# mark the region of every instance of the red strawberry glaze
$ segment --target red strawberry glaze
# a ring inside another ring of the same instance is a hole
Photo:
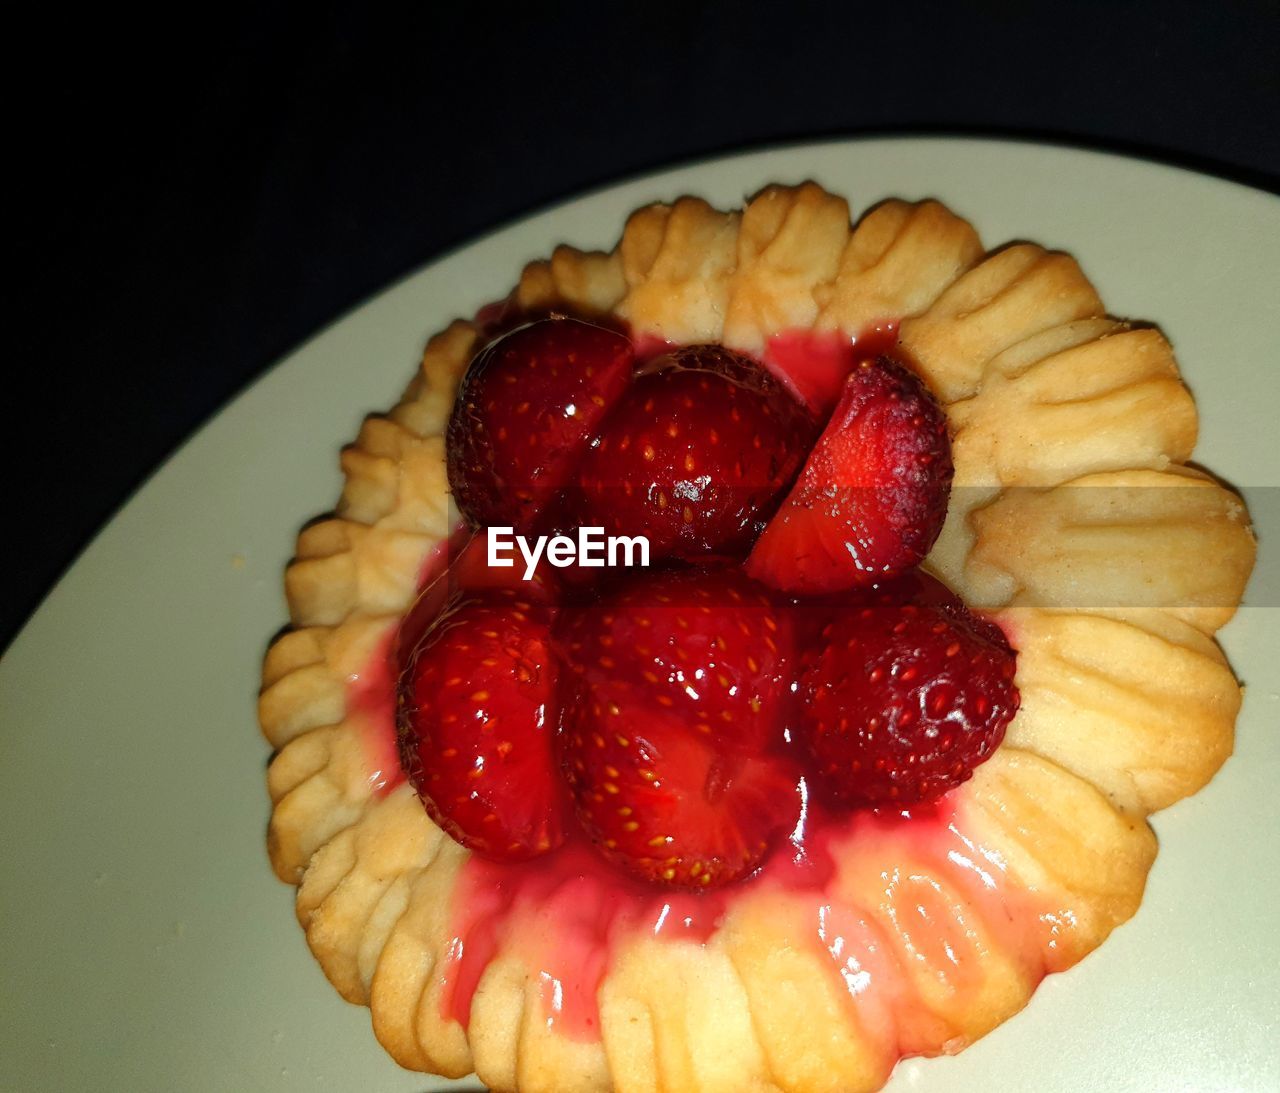
[[[376,796],[385,796],[406,780],[399,761],[395,732],[396,680],[399,668],[393,667],[395,661],[396,631],[391,629],[379,642],[377,651],[365,669],[349,678],[347,686],[347,707],[349,716],[361,726],[370,773],[368,780]]]
[[[925,1000],[912,975],[915,961],[938,971],[957,1008],[976,995],[983,979],[982,935],[996,943],[1030,984],[1075,962],[1062,938],[1071,931],[1071,910],[1013,880],[1001,856],[966,833],[974,827],[967,814],[970,782],[929,807],[899,814],[867,810],[835,815],[809,802],[791,839],[779,846],[752,877],[727,887],[695,893],[654,887],[609,866],[576,827],[559,849],[531,861],[497,863],[470,854],[460,868],[454,888],[447,957],[439,966],[442,1016],[467,1027],[480,976],[498,954],[514,955],[539,979],[547,1026],[579,1042],[600,1039],[599,987],[625,945],[641,937],[716,946],[720,930],[764,901],[787,921],[789,936],[825,960],[860,1024],[885,1051],[885,1073],[900,1056],[945,1052],[960,1033]],[[850,337],[837,333],[786,332],[769,339],[763,361],[796,395],[820,413],[829,411],[844,378],[859,359],[892,350],[898,334],[895,320]],[[368,667],[349,680],[348,709],[364,723],[374,790],[384,796],[405,781],[396,759],[394,705],[401,649],[410,649],[428,622],[429,607],[420,607],[386,636]],[[421,588],[441,573],[466,539],[457,535],[426,560]],[[639,363],[673,348],[656,338],[633,339]],[[496,307],[481,319],[496,328],[514,320]]]
[[[801,403],[810,409],[820,420],[824,420],[836,402],[843,382],[859,360],[891,353],[897,344],[900,322],[896,319],[883,319],[852,335],[839,331],[789,330],[772,335],[767,341],[761,361]],[[631,336],[637,361],[642,364],[679,348],[676,344],[651,335]]]
[[[967,834],[966,798],[971,782],[932,805],[910,812],[859,811],[839,816],[807,802],[796,829],[751,878],[707,893],[662,889],[631,878],[607,863],[576,828],[560,849],[531,861],[501,864],[470,855],[457,873],[447,958],[439,966],[442,1017],[467,1027],[480,976],[498,954],[514,955],[538,978],[548,1027],[577,1042],[601,1038],[598,990],[623,947],[641,937],[715,945],[719,929],[761,899],[776,906],[794,943],[823,958],[858,1022],[884,1050],[885,1073],[899,1057],[943,1052],[959,1033],[923,999],[911,976],[914,960],[940,971],[957,1008],[975,995],[982,982],[982,949],[974,929],[995,941],[1031,983],[1074,962],[1059,940],[1071,927],[1071,912],[1011,880],[1001,856]],[[364,715],[376,791],[386,795],[404,780],[395,758],[393,700],[399,634],[391,632],[370,667],[351,682],[352,710]],[[423,573],[437,576],[458,546],[456,539],[440,548]],[[877,877],[869,893],[854,878]],[[409,616],[405,631],[425,625]]]
[[[642,365],[681,347],[677,343],[666,340],[653,335],[632,335],[632,342],[637,361]]]
[[[579,834],[554,854],[523,863],[499,864],[471,856],[462,867],[455,886],[449,952],[440,969],[442,1016],[468,1026],[473,998],[482,973],[499,953],[516,957],[540,980],[547,1026],[578,1042],[601,1037],[598,989],[623,945],[643,937],[707,944],[747,901],[776,901],[789,921],[792,937],[828,962],[858,1020],[886,1048],[888,1065],[901,1056],[941,1052],[957,1032],[923,1000],[911,980],[911,959],[939,970],[958,1008],[980,988],[982,949],[972,932],[976,926],[997,940],[1032,983],[1072,962],[1058,951],[1059,914],[1040,897],[1009,880],[999,856],[965,835],[963,794],[956,793],[917,814],[861,812],[842,818],[813,812],[750,880],[704,893],[658,889],[609,868]],[[884,912],[851,901],[849,878],[869,864],[880,871],[876,902],[897,911],[897,937],[891,937]]]
[[[496,863],[473,856],[461,867],[453,897],[452,938],[443,968],[442,1015],[467,1027],[479,976],[500,951],[516,950],[540,979],[548,1026],[577,1041],[593,1041],[601,1035],[597,993],[619,943],[635,932],[705,943],[723,914],[729,893],[725,890],[704,894],[662,890],[631,878],[605,864],[585,838],[575,831],[555,854],[520,863]]]
[[[844,380],[859,360],[890,353],[897,344],[899,322],[895,319],[873,324],[852,337],[839,331],[787,331],[771,336],[766,345],[763,362],[801,402],[817,414],[824,421],[837,400]]]
[[[413,648],[438,609],[432,610],[428,618],[419,600],[398,625],[390,628],[381,639],[367,666],[347,679],[347,708],[349,715],[361,725],[370,772],[368,780],[376,796],[386,796],[406,779],[399,763],[395,726],[396,682],[400,673],[400,650]],[[437,544],[424,561],[418,583],[419,589],[426,589],[446,572],[450,563],[471,541],[473,533],[463,525],[459,525],[448,538]]]

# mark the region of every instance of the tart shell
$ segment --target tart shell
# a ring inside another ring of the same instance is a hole
[[[972,226],[936,202],[883,201],[851,226],[848,203],[812,184],[764,189],[739,212],[720,212],[695,197],[637,210],[610,254],[563,248],[525,269],[512,295],[518,307],[621,317],[638,338],[719,343],[765,358],[773,337],[799,331],[854,333],[897,321],[901,346],[947,408],[957,474],[946,526],[926,563],[971,604],[994,612],[1017,646],[1022,706],[998,752],[955,792],[953,830],[999,863],[1009,893],[1030,894],[1050,937],[1011,937],[994,926],[948,854],[887,838],[851,842],[838,858],[833,891],[874,932],[898,1001],[880,1010],[854,1003],[821,954],[802,942],[812,908],[747,893],[704,944],[633,938],[618,948],[598,993],[600,1037],[585,1042],[559,1033],[546,1021],[537,973],[516,951],[499,951],[481,976],[465,1029],[442,1005],[453,892],[469,855],[433,825],[407,784],[380,794],[351,684],[378,655],[413,601],[425,562],[457,521],[446,487],[443,434],[457,386],[481,334],[461,320],[432,338],[400,403],[367,421],[341,459],[346,484],[334,514],[304,528],[285,578],[292,627],[266,653],[259,706],[260,727],[271,745],[269,853],[277,875],[298,887],[297,914],[313,953],[342,997],[370,1007],[376,1036],[402,1066],[456,1077],[473,1071],[492,1089],[853,1090],[878,1088],[902,1054],[955,1052],[1023,1008],[1042,976],[1078,962],[1135,912],[1157,847],[1146,817],[1201,788],[1229,755],[1241,690],[1212,635],[1236,610],[1256,549],[1239,497],[1186,464],[1196,443],[1197,417],[1168,343],[1156,329],[1111,319],[1074,258],[1022,242],[986,252]],[[937,921],[964,922],[965,982],[898,911],[921,892],[885,881],[893,873],[927,878]]]

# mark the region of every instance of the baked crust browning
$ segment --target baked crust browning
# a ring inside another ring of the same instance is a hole
[[[1203,473],[1182,466],[1163,471],[1140,469],[1089,474],[1051,488],[1008,490],[969,517],[975,536],[959,589],[972,604],[993,607],[1014,603],[1091,611],[1114,608],[1156,608],[1182,618],[1208,633],[1215,632],[1233,616],[1254,561],[1255,546],[1243,502]]]
[[[547,1023],[537,972],[514,945],[500,945],[476,989],[466,1028],[445,1013],[452,898],[467,853],[433,825],[408,786],[377,794],[364,725],[348,684],[376,658],[414,598],[425,562],[456,521],[446,489],[443,433],[457,386],[480,336],[475,324],[457,321],[431,340],[399,405],[368,420],[341,459],[346,484],[334,515],[304,528],[285,580],[292,625],[265,658],[258,717],[275,754],[267,775],[273,810],[268,840],[275,872],[298,887],[297,912],[313,952],[343,998],[370,1006],[375,1034],[402,1066],[454,1076],[473,1071],[495,1090],[853,1090],[878,1088],[901,1053],[957,1051],[1022,1008],[1043,974],[1076,963],[1137,910],[1156,844],[1145,817],[1204,786],[1229,753],[1241,692],[1212,635],[1234,612],[1253,563],[1254,543],[1240,499],[1201,473],[1184,468],[1196,440],[1196,412],[1162,334],[1111,319],[1075,260],[1023,242],[985,254],[973,227],[935,201],[883,201],[852,226],[846,201],[808,184],[765,189],[740,212],[721,213],[695,197],[638,210],[608,255],[563,247],[525,269],[512,297],[520,308],[619,316],[637,336],[681,343],[715,341],[762,355],[775,335],[805,329],[853,334],[887,320],[900,321],[901,346],[948,408],[956,472],[950,514],[928,563],[972,603],[998,609],[1017,649],[1022,706],[998,752],[957,792],[950,833],[983,861],[1000,862],[995,905],[952,858],[889,835],[848,844],[838,856],[827,910],[883,989],[858,993],[816,931],[814,897],[752,888],[703,946],[635,937],[621,944],[599,991],[600,1040],[580,1043]],[[999,927],[999,910],[1028,925],[1015,937]],[[965,953],[950,964],[930,929]],[[905,908],[928,908],[925,931]]]
[[[1037,753],[1095,785],[1117,808],[1140,816],[1164,808],[1206,784],[1230,754],[1242,694],[1218,644],[1192,625],[1159,609],[1131,609],[1097,613],[1012,608],[1001,619],[1016,636],[1021,651],[1017,681],[1021,692],[1021,710],[1005,737],[1009,745]]]

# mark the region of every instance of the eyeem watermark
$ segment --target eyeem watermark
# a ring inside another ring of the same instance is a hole
[[[491,567],[514,567],[517,549],[525,563],[523,580],[532,580],[539,561],[544,554],[548,563],[560,569],[576,565],[597,568],[624,566],[648,567],[651,554],[647,536],[606,536],[603,527],[588,526],[578,528],[576,539],[565,535],[527,537],[515,534],[513,526],[490,526],[488,535],[487,564]]]

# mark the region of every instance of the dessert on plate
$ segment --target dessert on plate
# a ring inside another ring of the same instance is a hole
[[[1190,465],[1198,421],[1168,343],[1156,329],[1111,318],[1074,259],[1025,242],[986,251],[971,225],[936,202],[883,201],[851,225],[847,202],[811,184],[769,187],[732,213],[690,197],[636,211],[610,254],[563,248],[526,268],[509,297],[433,337],[400,403],[366,423],[341,460],[347,481],[335,514],[304,527],[285,579],[292,625],[266,653],[259,719],[272,747],[269,848],[276,873],[297,888],[297,913],[312,950],[342,997],[370,1007],[376,1036],[401,1066],[450,1076],[474,1072],[493,1089],[859,1090],[879,1088],[902,1056],[956,1053],[1021,1009],[1044,976],[1079,962],[1137,910],[1156,847],[1147,817],[1206,784],[1230,752],[1241,691],[1213,636],[1235,611],[1254,560],[1254,541],[1239,497]],[[578,530],[600,532],[594,557]]]

